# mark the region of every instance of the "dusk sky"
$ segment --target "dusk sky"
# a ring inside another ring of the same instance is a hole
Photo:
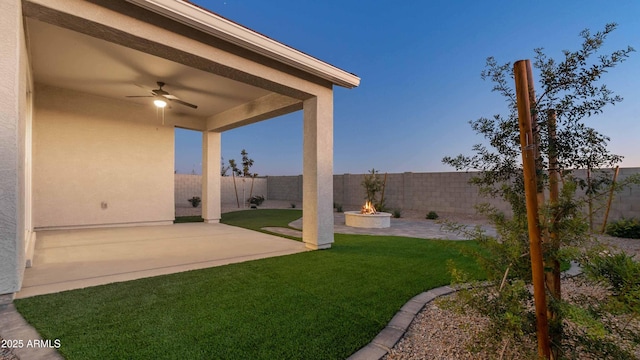
[[[334,87],[334,174],[364,173],[373,167],[384,173],[454,171],[451,167],[442,164],[441,159],[446,155],[471,154],[471,146],[483,140],[470,129],[468,121],[507,112],[505,100],[498,94],[491,92],[492,84],[479,78],[487,57],[494,56],[499,63],[534,58],[533,48],[543,47],[548,56],[562,60],[562,50],[577,50],[581,44],[580,32],[587,27],[594,33],[613,21],[619,26],[607,39],[602,54],[631,46],[640,51],[640,0],[595,1],[465,1],[443,0],[432,1],[276,0],[191,0],[197,4],[274,39],[359,76],[362,84],[352,90]],[[302,111],[222,133],[222,151],[224,158],[240,160],[240,152],[244,147],[255,162],[252,172],[262,175],[297,175],[302,173]],[[640,167],[640,52],[634,52],[630,58],[604,76],[602,81],[625,101],[604,109],[604,114],[586,120],[586,124],[611,138],[610,151],[625,156],[623,167]],[[201,133],[176,129],[176,169],[178,173],[201,172]]]

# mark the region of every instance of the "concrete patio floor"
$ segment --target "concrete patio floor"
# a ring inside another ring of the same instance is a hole
[[[257,259],[291,254],[307,251],[303,243],[271,235],[222,224],[188,223],[162,226],[70,230],[42,231],[37,233],[37,238],[33,266],[26,269],[22,288],[15,298],[21,298],[111,283],[211,267]]]

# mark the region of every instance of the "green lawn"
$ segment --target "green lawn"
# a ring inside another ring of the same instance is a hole
[[[174,223],[187,223],[198,222],[202,222],[204,221],[202,217],[198,215],[194,216],[180,216],[175,218]]]
[[[423,291],[447,284],[446,260],[451,258],[463,269],[473,273],[477,268],[459,253],[459,249],[477,246],[472,242],[453,242],[425,240],[409,238],[335,234],[336,241],[331,250],[316,251],[152,278],[120,283],[19,300],[15,301],[18,310],[47,339],[61,339],[61,353],[68,359],[105,359],[109,358],[152,359],[343,359],[365,345],[383,328],[402,305],[413,296]],[[289,222],[289,216],[300,216],[298,211],[251,210],[240,213],[225,214],[223,222],[256,226],[280,226]]]

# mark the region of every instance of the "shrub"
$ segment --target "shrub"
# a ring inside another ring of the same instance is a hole
[[[393,209],[392,216],[395,218],[401,218],[402,212],[401,214],[401,210],[397,209],[395,209],[394,211]]]
[[[342,213],[343,212],[343,208],[341,204],[336,204],[336,210],[338,213]]]
[[[198,205],[201,203],[201,198],[196,196],[193,197],[187,200],[192,204],[192,205],[194,208],[199,206]]]
[[[265,199],[264,196],[258,195],[254,195],[256,196],[252,196],[249,200],[249,203],[253,205],[259,206],[263,203]]]
[[[640,220],[633,218],[629,219],[621,218],[607,226],[606,233],[612,236],[624,238],[640,239]]]
[[[291,203],[290,206],[292,208],[296,208],[296,204],[295,203]]]
[[[439,218],[438,214],[435,211],[431,211],[426,215],[426,219],[434,220]]]

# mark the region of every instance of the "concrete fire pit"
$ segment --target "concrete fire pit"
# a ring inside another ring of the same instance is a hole
[[[358,211],[348,211],[344,213],[345,215],[345,222],[346,226],[361,228],[389,228],[391,215],[390,213],[380,212],[373,214],[363,214]]]

